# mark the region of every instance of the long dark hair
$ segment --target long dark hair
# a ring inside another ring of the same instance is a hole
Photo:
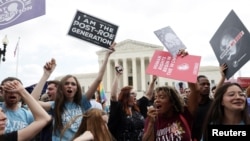
[[[223,123],[224,113],[224,108],[221,104],[221,103],[223,99],[224,94],[225,94],[229,87],[233,86],[237,86],[243,91],[242,87],[237,83],[225,83],[224,85],[218,88],[217,89],[214,96],[214,99],[210,107],[206,117],[205,120],[203,127],[203,140],[206,141],[208,140],[208,126],[211,124],[221,124]],[[246,124],[250,124],[250,119],[248,114],[248,110],[247,101],[246,99],[245,108],[241,111],[242,121]]]
[[[183,113],[184,111],[184,102],[177,90],[173,87],[169,86],[159,86],[161,87],[157,87],[155,90],[155,93],[160,93],[158,92],[162,91],[169,97],[172,104],[174,108],[174,110],[172,110],[176,113]]]
[[[64,94],[63,92],[64,86],[66,82],[69,78],[74,78],[76,82],[77,88],[77,90],[73,100],[74,103],[81,106],[82,93],[81,86],[79,82],[75,76],[71,75],[66,75],[61,79],[57,89],[57,92],[55,101],[54,118],[55,121],[54,130],[52,131],[56,132],[56,130],[62,131],[61,130],[63,129],[62,118],[62,114],[64,111],[65,105],[64,105],[67,101],[67,99]]]

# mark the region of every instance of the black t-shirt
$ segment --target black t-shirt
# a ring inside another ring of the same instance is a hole
[[[17,137],[18,132],[16,131],[12,131],[14,132],[3,134],[4,135],[0,135],[0,141],[17,141],[18,140]]]
[[[143,116],[145,119],[147,116],[147,107],[151,106],[152,104],[153,106],[153,102],[149,100],[149,99],[144,96],[141,97],[141,98],[137,100],[137,104],[140,110],[140,112]]]
[[[53,125],[51,121],[50,123],[45,126],[40,133],[39,137],[40,135],[40,141],[52,141],[52,135]]]
[[[144,124],[144,119],[141,113],[134,110],[132,110],[132,116],[130,116],[126,115],[120,102],[111,101],[110,110],[109,120],[108,125],[110,131],[115,138],[119,141],[141,141],[143,132]]]
[[[195,119],[194,120],[193,126],[192,129],[192,136],[193,140],[194,138],[198,140],[200,140],[202,135],[202,128],[204,121],[205,118],[210,106],[212,102],[212,101],[210,98],[206,103],[202,104],[199,104]]]
[[[44,127],[40,133],[41,134],[38,134],[39,141],[52,141],[53,124],[52,121],[50,122]],[[53,109],[50,109],[48,112],[49,115],[54,116]]]

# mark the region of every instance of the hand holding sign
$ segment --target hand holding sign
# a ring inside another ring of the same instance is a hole
[[[158,30],[154,32],[159,39],[165,47],[171,54],[171,55],[175,57],[179,52],[181,50],[185,50],[186,48],[184,44],[182,42],[177,36],[173,30],[169,26]]]
[[[103,47],[107,49],[111,49],[109,47],[111,46],[115,39],[118,28],[118,26],[97,18],[85,13],[78,11],[77,11],[69,31],[68,34],[75,37],[89,42],[99,46]]]
[[[199,72],[199,69],[201,57],[199,56],[188,55],[184,57],[178,56],[174,57],[168,52],[157,50],[156,50],[150,62],[146,71],[149,74],[151,74],[159,76],[173,79],[178,80],[195,83],[197,79],[196,79]]]
[[[227,80],[228,79],[234,75],[245,63],[249,61],[250,57],[249,47],[250,45],[250,35],[248,30],[247,29],[233,10],[232,9],[216,32],[210,41],[210,43],[216,56],[219,63],[220,64],[227,64],[228,69],[225,72]]]

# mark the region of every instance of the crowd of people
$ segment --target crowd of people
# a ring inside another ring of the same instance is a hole
[[[4,102],[1,106],[0,115],[0,141],[24,141],[28,140],[39,141],[142,141],[209,141],[209,135],[208,126],[213,125],[250,125],[249,111],[250,95],[250,86],[245,90],[237,83],[225,83],[225,72],[227,65],[223,63],[220,67],[221,79],[216,86],[211,88],[209,78],[204,75],[197,76],[197,83],[192,83],[188,82],[188,87],[183,89],[183,93],[181,93],[173,86],[161,86],[155,87],[157,76],[153,75],[146,92],[142,97],[137,98],[137,93],[133,86],[119,86],[119,80],[123,74],[123,70],[115,68],[114,78],[110,94],[110,106],[108,112],[103,106],[100,100],[96,100],[96,92],[99,85],[102,81],[109,57],[115,50],[116,43],[113,43],[107,51],[102,65],[99,70],[98,74],[86,92],[82,93],[81,86],[78,80],[75,76],[69,74],[64,76],[61,80],[48,80],[56,68],[56,60],[53,58],[43,66],[43,74],[33,90],[30,94],[23,86],[20,79],[13,77],[8,77],[1,82],[1,92]],[[48,84],[46,93],[46,97],[41,95],[45,83]],[[179,55],[183,57],[188,54],[184,51],[180,51]],[[21,100],[27,107],[20,105]]]

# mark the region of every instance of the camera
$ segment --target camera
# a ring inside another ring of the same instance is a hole
[[[118,73],[121,73],[123,70],[122,66],[116,66],[115,68]]]

